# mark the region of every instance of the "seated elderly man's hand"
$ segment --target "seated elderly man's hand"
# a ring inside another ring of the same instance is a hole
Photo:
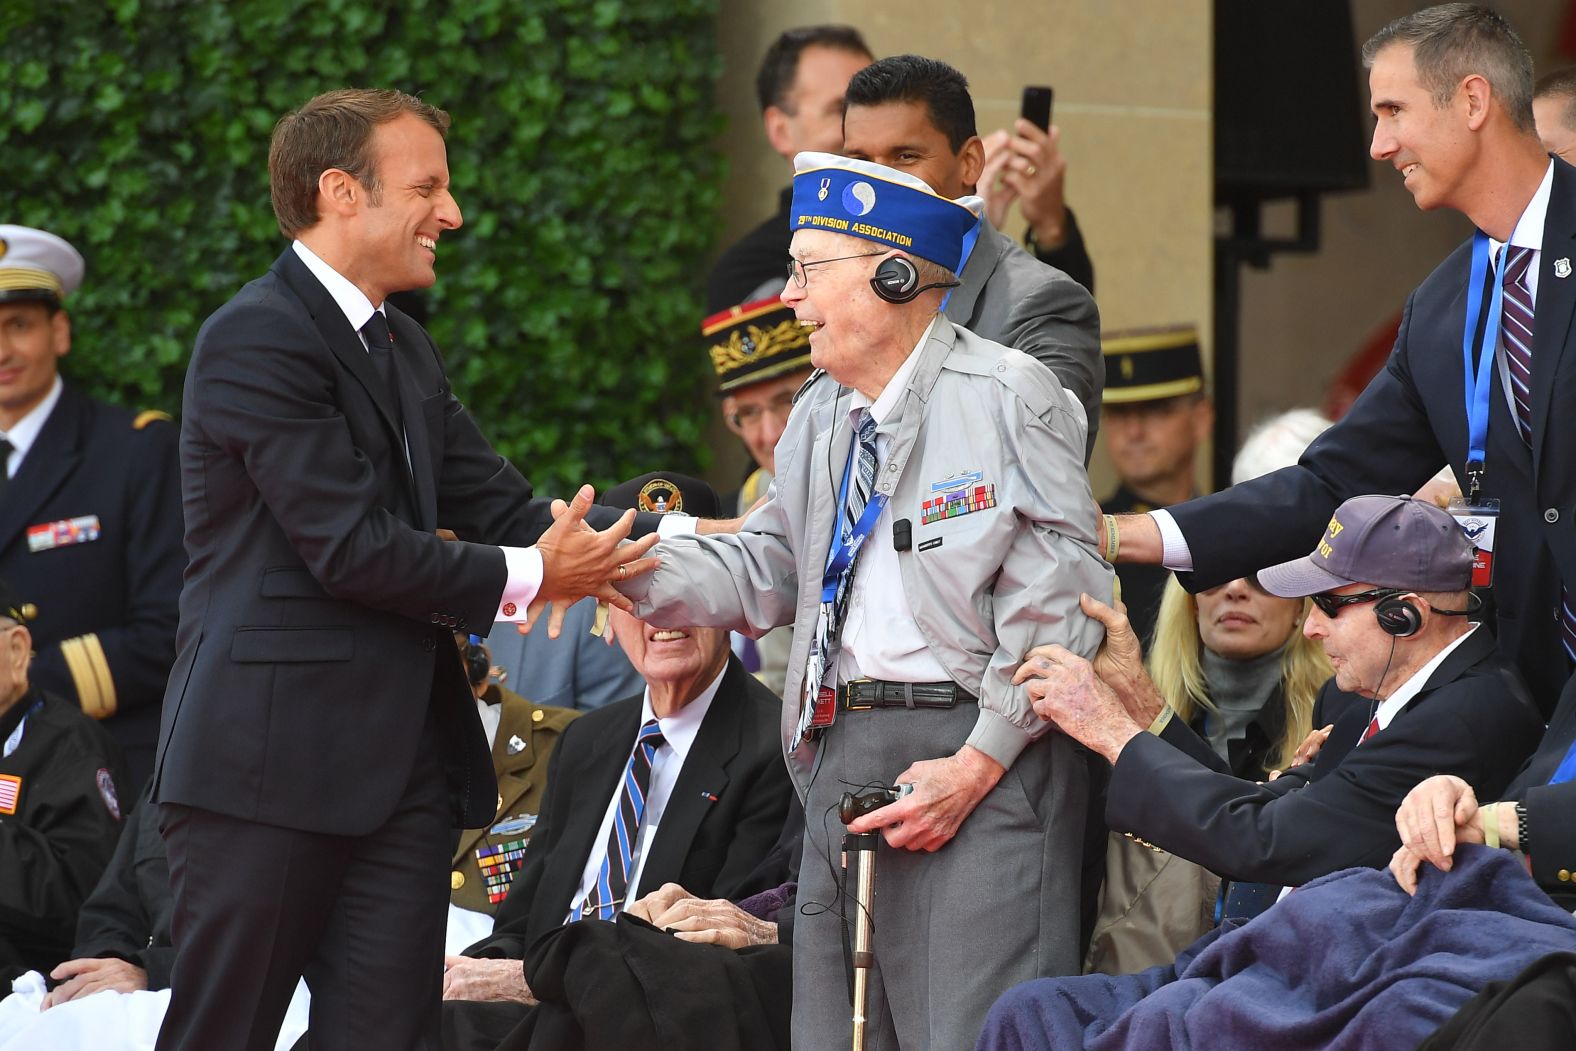
[[[1453,853],[1458,842],[1484,843],[1483,815],[1471,786],[1461,778],[1450,775],[1436,775],[1415,786],[1406,796],[1396,814],[1396,828],[1403,845],[1392,860],[1391,869],[1401,886],[1410,893],[1415,892],[1417,867],[1425,861],[1444,871],[1449,871],[1453,865]]]
[[[750,915],[726,899],[702,899],[692,895],[679,885],[669,883],[635,902],[627,911],[682,940],[701,943],[716,944],[735,949],[753,945],[777,944],[777,924]]]
[[[481,959],[462,956],[446,956],[442,992],[445,1000],[504,1001],[533,1005],[537,1003],[524,978],[522,961],[510,959]]]
[[[132,963],[116,958],[83,958],[63,962],[50,972],[50,978],[60,983],[46,995],[40,1006],[40,1011],[106,990],[127,993],[148,989],[146,970]]]
[[[1039,647],[1014,675],[1014,684],[1024,684],[1037,715],[1055,724],[1061,731],[1114,763],[1127,742],[1145,729],[1133,720],[1111,687],[1096,676],[1091,663],[1060,646]]]

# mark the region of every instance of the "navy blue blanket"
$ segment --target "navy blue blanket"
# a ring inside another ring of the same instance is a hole
[[[1426,866],[1415,899],[1400,889],[1386,870],[1350,869],[1311,882],[1248,924],[1212,932],[1185,950],[1172,967],[1154,968],[1136,975],[1041,979],[1018,986],[999,999],[988,1016],[976,1051],[1085,1048],[1091,1051],[1261,1051],[1326,1051],[1330,1049],[1413,1049],[1490,981],[1510,979],[1536,959],[1553,952],[1576,950],[1576,919],[1548,899],[1509,852],[1463,845],[1451,874]]]

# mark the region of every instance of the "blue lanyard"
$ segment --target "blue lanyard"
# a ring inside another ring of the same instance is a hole
[[[858,457],[858,430],[853,434],[851,450],[840,486],[837,504],[837,526],[823,575],[822,603],[835,601],[838,585],[844,572],[853,562],[873,528],[888,500],[887,494],[873,491],[860,517],[850,534],[844,535],[842,527],[853,463]]]
[[[1576,779],[1576,742],[1573,742],[1565,757],[1550,780],[1549,784],[1560,784]]]
[[[964,237],[962,244],[962,251],[956,273],[960,282],[963,270],[981,233],[984,221],[980,219]],[[940,305],[940,311],[945,312],[954,289],[948,289]]]
[[[1466,499],[1469,504],[1476,502],[1484,470],[1492,372],[1501,327],[1503,288],[1497,267],[1475,369],[1474,368],[1474,339],[1483,310],[1483,288],[1489,269],[1489,238],[1481,231],[1476,231],[1474,235],[1462,344],[1465,405],[1469,431],[1466,470],[1468,481]]]

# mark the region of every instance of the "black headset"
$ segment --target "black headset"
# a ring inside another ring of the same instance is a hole
[[[1377,601],[1374,607],[1374,613],[1381,629],[1392,637],[1403,638],[1415,635],[1422,627],[1422,613],[1417,604],[1409,600],[1404,593],[1398,593]],[[1446,616],[1467,616],[1482,609],[1482,600],[1477,594],[1469,592],[1467,609],[1461,610],[1444,610],[1426,603],[1429,610],[1436,614]]]
[[[932,289],[958,287],[961,282],[955,281],[936,282],[920,285],[917,267],[907,258],[900,255],[881,261],[870,280],[871,288],[880,299],[893,304],[902,304],[910,302],[924,292]]]

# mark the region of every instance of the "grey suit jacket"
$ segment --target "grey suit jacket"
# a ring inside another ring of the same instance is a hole
[[[1086,420],[1085,463],[1096,440],[1105,373],[1101,350],[1099,313],[1089,291],[1064,273],[1042,262],[982,219],[982,232],[960,276],[961,286],[953,291],[945,309],[947,318],[982,338],[1022,351],[1051,368],[1065,389],[1083,405]]]
[[[1092,655],[1103,633],[1077,606],[1080,591],[1108,600],[1114,574],[1095,551],[1096,510],[1082,464],[1084,426],[1053,375],[1022,353],[982,339],[942,319],[931,331],[898,409],[880,429],[892,439],[875,487],[890,496],[892,517],[912,521],[912,547],[899,555],[903,585],[920,630],[951,679],[979,698],[979,720],[968,741],[1006,766],[1048,727],[1010,678],[1026,651],[1041,643],[1059,643],[1080,654]],[[847,390],[822,375],[799,397],[777,450],[778,474],[766,503],[746,520],[737,536],[671,537],[657,547],[663,563],[653,573],[621,586],[636,603],[636,615],[654,624],[727,626],[757,634],[787,622],[796,625],[781,719],[785,750],[790,747],[797,721],[804,669],[818,614],[823,569],[836,515],[838,484],[851,447]],[[974,471],[995,488],[996,507],[925,525],[921,504],[932,497],[932,484]],[[790,756],[802,789],[813,750],[807,745]],[[867,542],[892,544],[892,536],[876,534]]]

